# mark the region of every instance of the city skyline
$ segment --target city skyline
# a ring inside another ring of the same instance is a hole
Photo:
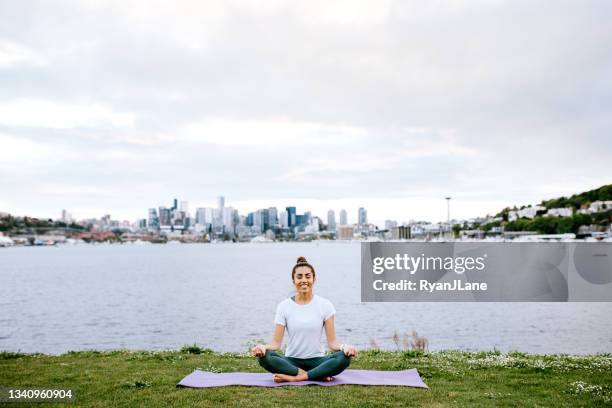
[[[426,203],[429,213],[434,215],[429,218],[425,217],[411,216],[409,211],[401,212],[388,212],[384,210],[389,207],[389,199],[323,200],[289,199],[275,201],[282,204],[271,204],[273,200],[229,200],[226,196],[215,196],[211,199],[201,202],[196,202],[180,197],[179,202],[189,202],[190,216],[195,217],[196,208],[216,208],[219,204],[219,198],[221,197],[242,215],[265,208],[275,207],[280,209],[290,206],[296,207],[302,211],[308,211],[326,222],[330,210],[335,211],[336,223],[341,224],[341,210],[346,210],[347,224],[359,224],[359,211],[362,207],[366,209],[368,222],[381,227],[389,220],[405,223],[412,221],[422,221],[432,223],[447,223],[447,197],[433,198],[420,198],[420,204]],[[109,215],[116,220],[133,222],[147,217],[147,209],[162,206],[166,206],[174,199],[170,197],[153,206],[150,202],[146,207],[127,212],[101,208],[87,212],[83,216],[81,210],[68,206],[60,209],[49,215],[30,212],[18,211],[13,212],[0,208],[0,212],[4,212],[17,216],[27,216],[45,219],[61,219],[64,211],[68,212],[74,220],[97,219],[105,215]],[[536,202],[507,202],[498,208],[499,200],[486,201],[491,211],[476,213],[470,200],[462,201],[454,201],[451,205],[451,218],[457,220],[467,220],[496,214],[504,208],[525,205],[536,205],[543,200],[555,198],[551,196],[546,196]],[[373,202],[374,211],[370,211],[370,207],[359,203],[363,202]],[[570,196],[581,191],[570,191],[563,196]],[[410,208],[410,203],[403,205],[403,208]],[[331,204],[331,209],[325,206]],[[398,213],[400,216],[391,216]]]

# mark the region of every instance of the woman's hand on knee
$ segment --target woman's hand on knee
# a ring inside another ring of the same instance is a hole
[[[356,347],[352,345],[344,344],[342,344],[341,349],[345,356],[350,357],[356,357],[358,353],[358,351]]]
[[[266,353],[266,347],[262,343],[251,348],[251,354],[256,357],[264,357]]]

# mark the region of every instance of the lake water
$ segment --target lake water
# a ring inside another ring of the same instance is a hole
[[[338,340],[368,348],[373,337],[382,349],[395,349],[392,337],[396,330],[400,335],[415,330],[429,340],[430,349],[499,350],[517,350],[536,353],[583,353],[612,352],[612,303],[360,303],[360,243],[334,242],[310,243],[141,245],[92,245],[4,248],[0,250],[0,350],[53,353],[87,349],[173,349],[193,343],[219,351],[244,351],[249,343],[259,340],[271,341],[274,313],[277,303],[292,294],[290,272],[297,256],[305,255],[318,271],[315,292],[331,300],[337,309],[336,323]]]

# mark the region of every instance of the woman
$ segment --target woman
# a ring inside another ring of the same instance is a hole
[[[332,381],[334,375],[340,373],[349,366],[351,357],[356,356],[358,352],[354,346],[338,343],[335,334],[334,321],[335,309],[330,301],[313,293],[313,288],[315,281],[315,270],[304,257],[299,257],[296,264],[292,270],[292,280],[297,291],[296,295],[281,302],[276,308],[274,340],[270,343],[256,345],[251,349],[251,353],[258,358],[259,364],[265,369],[274,374],[273,378],[275,382],[314,380]],[[324,327],[328,346],[335,353],[326,356],[320,341]],[[286,328],[289,340],[285,356],[275,353],[281,346]]]

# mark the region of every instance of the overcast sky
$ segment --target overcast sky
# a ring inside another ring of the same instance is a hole
[[[452,217],[463,218],[495,213],[507,205],[536,203],[543,199],[584,191],[612,182],[612,1],[527,1],[367,2],[303,1],[227,2],[79,1],[0,1],[0,212],[57,218],[64,207],[78,219],[110,213],[116,219],[145,218],[149,207],[171,204],[171,199],[188,200],[191,208],[213,205],[218,194],[243,213],[263,207],[293,205],[326,218],[327,209],[348,209],[350,222],[356,220],[358,206],[366,206],[371,221],[423,219],[433,221],[446,219],[445,195],[452,196]]]

